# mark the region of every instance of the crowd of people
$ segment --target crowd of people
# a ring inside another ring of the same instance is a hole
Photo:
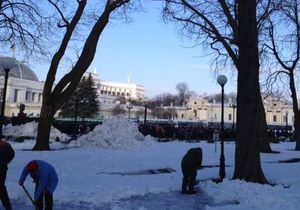
[[[198,141],[206,139],[207,140],[214,140],[213,137],[215,133],[220,134],[220,128],[208,127],[198,124],[200,125],[196,125],[180,124],[182,125],[174,124],[164,124],[149,123],[145,124],[140,124],[139,127],[140,132],[144,135],[150,135],[156,138],[158,138],[162,140],[172,140],[174,139],[192,141]],[[234,140],[235,138],[235,134],[234,130],[230,129],[225,129],[223,134],[225,139],[230,140]]]
[[[198,124],[184,123],[179,124],[173,123],[157,123],[147,123],[146,124],[142,123],[139,124],[139,131],[145,135],[150,135],[157,138],[161,141],[182,140],[191,141],[191,142],[203,140],[212,141],[218,141],[221,136],[221,132],[220,125],[207,126],[199,123]],[[285,140],[293,141],[294,134],[292,130],[290,129],[287,130],[285,127],[278,127],[274,128],[270,127],[267,131],[270,142],[276,142],[280,141]],[[225,141],[234,141],[236,138],[236,130],[231,126],[226,126],[223,133],[223,137]]]

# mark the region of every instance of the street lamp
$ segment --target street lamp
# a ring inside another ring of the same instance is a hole
[[[235,111],[236,105],[235,104],[231,104],[231,106],[233,110],[233,118],[232,131],[236,130],[235,129]]]
[[[225,75],[219,75],[217,79],[218,84],[221,86],[222,94],[222,98],[221,115],[221,133],[220,137],[221,141],[221,148],[220,163],[220,167],[219,171],[220,181],[222,182],[224,178],[226,173],[225,170],[225,164],[224,147],[224,87],[227,82],[227,79]]]
[[[146,125],[147,115],[147,107],[148,109],[147,104],[145,104],[144,118],[144,125]]]
[[[285,135],[287,141],[288,135],[288,111],[286,111],[286,129],[285,127],[286,132]]]
[[[78,96],[75,101],[75,108],[74,113],[75,111],[74,116],[75,114],[74,121],[74,129],[73,136],[76,140],[77,138],[78,129],[77,124],[78,109]]]
[[[16,60],[13,58],[5,57],[7,58],[1,59],[0,69],[3,70],[4,70],[4,86],[2,94],[2,103],[1,107],[0,124],[0,138],[2,138],[3,129],[4,119],[5,106],[6,96],[7,88],[8,78],[9,72],[15,65]]]
[[[128,115],[128,119],[130,119],[130,110],[133,108],[130,102],[127,103]]]

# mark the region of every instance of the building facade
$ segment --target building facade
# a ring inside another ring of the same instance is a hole
[[[196,120],[204,122],[221,122],[221,103],[214,102],[210,103],[205,99],[201,97],[191,97],[187,102],[184,108],[175,108],[176,112],[176,119],[185,120]],[[280,126],[293,125],[294,120],[294,116],[292,106],[289,102],[279,99],[268,96],[263,99],[266,115],[266,121],[268,125]],[[229,102],[224,104],[224,123],[236,123],[236,104],[229,99]]]
[[[32,69],[29,68],[25,63],[14,58],[0,56],[0,97],[2,102],[2,96],[4,85],[4,71],[1,63],[4,63],[8,61],[14,63],[13,68],[10,69],[9,74],[6,95],[5,116],[18,116],[20,104],[25,104],[25,113],[29,116],[39,117],[42,104],[42,94],[44,85],[44,81],[39,81],[37,76]],[[108,117],[111,115],[111,109],[118,103],[117,99],[122,96],[127,101],[133,100],[144,101],[144,86],[128,82],[124,83],[105,81],[98,78],[98,75],[95,71],[94,73],[86,72],[84,76],[91,74],[95,82],[95,86],[97,89],[98,99],[100,103],[100,109],[99,116]]]
[[[39,117],[42,101],[42,94],[44,85],[44,81],[39,81],[35,73],[23,62],[19,61],[14,58],[4,57],[0,57],[0,98],[2,99],[4,83],[4,71],[1,66],[1,63],[8,59],[13,60],[14,64],[9,73],[6,96],[5,116],[17,116],[21,104],[25,105],[25,112],[28,116]],[[122,98],[126,101],[134,100],[144,102],[144,86],[128,82],[124,83],[107,81],[99,79],[96,72],[93,73],[87,72],[84,76],[91,74],[94,80],[100,103],[100,109],[99,116],[108,118],[112,115],[111,110],[118,104],[129,113],[131,112],[131,117],[137,117],[145,108],[128,104],[120,104],[119,98]],[[221,103],[211,102],[202,97],[190,97],[185,106],[180,107],[170,106],[164,108],[174,110],[171,118],[181,120],[193,120],[205,122],[221,122]],[[268,125],[277,125],[281,126],[288,125],[293,125],[294,120],[294,116],[291,104],[286,101],[280,99],[269,97],[263,99],[266,115],[266,120]],[[233,99],[224,104],[224,119],[225,123],[236,123],[236,105],[232,103]],[[151,109],[148,113],[151,114]]]
[[[3,98],[4,78],[4,71],[2,67],[1,63],[5,62],[9,59],[12,64],[13,68],[9,70],[7,86],[6,97],[5,112],[5,116],[16,116],[19,112],[20,104],[25,104],[25,113],[29,116],[39,116],[40,111],[42,102],[42,93],[44,85],[44,82],[39,81],[36,75],[24,62],[16,60],[15,58],[4,57],[0,57],[0,97],[2,102]]]

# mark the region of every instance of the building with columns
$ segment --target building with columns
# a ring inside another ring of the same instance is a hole
[[[221,103],[217,103],[215,102],[209,103],[208,100],[203,98],[199,96],[200,97],[193,97],[189,98],[185,106],[178,108],[175,107],[176,115],[176,119],[183,120],[192,120],[201,121],[205,123],[212,122],[221,122]],[[268,125],[280,126],[293,125],[294,120],[294,116],[292,106],[289,102],[284,100],[268,96],[263,99],[266,115],[266,121]],[[228,100],[229,102],[224,104],[224,123],[236,123],[236,104],[232,103],[233,100]]]
[[[8,79],[6,95],[5,116],[18,116],[20,104],[24,104],[26,108],[25,109],[25,113],[29,116],[39,116],[40,111],[42,102],[42,93],[44,85],[44,82],[39,81],[36,75],[25,63],[26,62],[19,61],[14,58],[6,57],[0,57],[0,97],[2,102],[3,98],[4,78],[4,71],[1,66],[1,63],[8,59],[13,62],[13,68],[11,68],[8,75]]]

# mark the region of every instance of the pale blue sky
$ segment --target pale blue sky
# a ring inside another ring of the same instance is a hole
[[[145,86],[145,95],[149,97],[166,92],[172,93],[176,93],[175,85],[181,82],[186,82],[191,90],[195,91],[198,94],[209,93],[220,93],[220,87],[217,83],[214,73],[210,69],[210,57],[203,57],[202,48],[188,48],[188,46],[193,46],[192,42],[182,41],[173,24],[166,25],[161,18],[160,12],[157,8],[159,4],[148,2],[145,6],[146,12],[136,12],[131,14],[132,19],[132,23],[124,23],[114,20],[104,31],[100,39],[96,55],[93,62],[90,67],[90,71],[93,71],[95,67],[101,79],[109,81],[122,82],[127,82],[128,75],[132,83],[140,84]],[[231,73],[227,75],[228,77],[228,83],[225,87],[225,92],[236,92],[236,80]],[[44,80],[45,76],[41,73],[39,79]]]

